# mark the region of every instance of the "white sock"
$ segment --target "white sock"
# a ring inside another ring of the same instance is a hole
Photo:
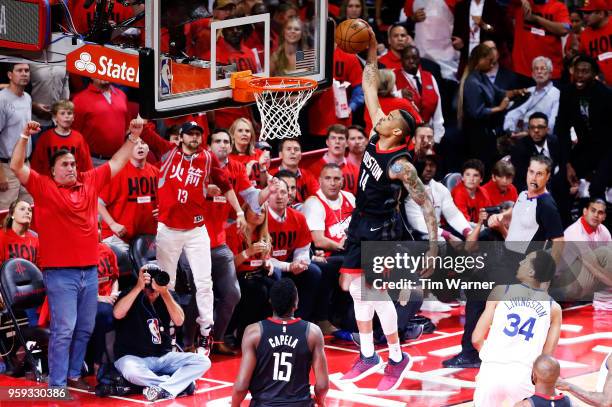
[[[367,358],[371,357],[374,355],[374,351],[373,332],[369,332],[371,333],[359,333],[360,337],[360,346],[362,355]]]
[[[394,343],[390,343],[388,344],[389,352],[389,358],[394,362],[400,362],[402,359],[402,354],[399,340],[398,342]]]

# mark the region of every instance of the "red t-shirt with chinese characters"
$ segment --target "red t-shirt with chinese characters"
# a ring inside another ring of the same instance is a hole
[[[227,200],[225,196],[220,195],[218,196],[207,196],[205,204],[205,223],[210,239],[210,247],[214,248],[226,243],[226,221],[230,218],[234,219],[236,217],[235,212]],[[244,166],[230,159],[227,164],[223,169],[226,173],[229,181],[233,188],[241,205],[243,201],[240,192],[250,188],[251,184],[247,177]]]
[[[342,124],[348,126],[352,124],[351,114],[348,118],[342,119],[337,118],[335,111],[335,103],[333,90],[331,87],[313,96],[308,112],[309,118],[309,130],[310,134],[322,136],[325,135],[329,126],[336,123]],[[363,69],[357,55],[347,53],[336,47],[334,51],[333,58],[334,69],[333,74],[334,79],[341,82],[348,81],[351,85],[347,91],[347,102],[350,102],[350,89],[355,87],[361,85]]]
[[[356,196],[357,190],[357,186],[359,174],[359,168],[346,160],[346,157],[343,162],[339,165],[342,171],[343,181],[343,186],[342,190],[350,192]],[[320,177],[321,170],[328,162],[324,156],[311,165],[310,169],[317,179]]]
[[[107,163],[92,170],[78,174],[77,182],[71,186],[61,186],[49,177],[41,175],[34,170],[30,170],[30,175],[25,187],[32,196],[35,202],[34,213],[37,218],[37,230],[40,242],[40,264],[41,268],[58,267],[83,267],[97,265],[98,223],[98,212],[97,208],[99,193],[110,181],[111,175],[110,165]]]
[[[178,147],[171,150],[164,159],[160,172],[158,186],[159,208],[159,221],[167,227],[184,230],[189,230],[204,224],[206,194],[208,184],[212,183],[219,187],[224,195],[231,187],[226,174],[220,167],[218,160],[213,154],[206,150],[201,150],[192,155],[186,155]]]
[[[21,258],[29,261],[38,266],[39,239],[35,234],[27,230],[24,236],[18,236],[12,229],[2,230],[0,232],[0,243],[1,253],[0,264],[10,259],[17,258]]]
[[[153,210],[158,207],[157,190],[159,172],[158,168],[146,162],[143,168],[139,168],[128,162],[125,166],[100,193],[100,199],[104,202],[109,213],[116,222],[124,226],[127,232],[121,239],[128,243],[139,234],[156,234],[157,228],[157,221],[153,216]],[[112,229],[103,221],[102,226],[102,238],[105,239],[113,235]]]
[[[89,147],[82,134],[75,130],[71,130],[69,134],[65,136],[56,133],[55,129],[50,129],[42,133],[36,144],[35,150],[32,154],[30,163],[32,168],[40,174],[51,176],[50,165],[51,158],[55,152],[62,148],[66,149],[72,153],[76,160],[77,170],[83,172],[93,169]]]
[[[319,188],[319,184],[317,178],[308,170],[302,168],[298,168],[296,183],[296,202],[303,203],[309,196],[314,195]],[[279,167],[271,171],[271,175],[276,175],[283,167]]]
[[[513,184],[509,184],[507,188],[505,193],[501,192],[493,180],[489,180],[482,188],[487,194],[489,198],[491,206],[495,206],[499,205],[504,202],[509,201],[515,202],[518,198],[518,193],[515,186]]]
[[[311,235],[304,215],[296,210],[287,207],[285,222],[278,222],[270,212],[268,215],[268,228],[272,241],[272,251],[271,256],[280,261],[290,261],[295,249],[305,246],[311,242]]]
[[[248,248],[246,240],[242,234],[238,231],[236,222],[234,223],[227,228],[227,244],[229,248],[235,256]],[[265,260],[260,253],[248,258],[241,264],[236,267],[236,271],[239,273],[256,271],[265,266]],[[257,242],[257,236],[253,235],[252,238],[252,243]]]
[[[477,189],[474,198],[472,198],[463,183],[459,183],[451,192],[452,197],[454,202],[457,207],[463,214],[469,222],[477,223],[480,209],[492,205],[486,191],[480,186]]]
[[[98,245],[98,296],[107,296],[111,295],[113,282],[119,279],[119,271],[117,263],[117,259],[115,254],[110,247],[105,244],[100,242]]]
[[[553,34],[536,22],[526,22],[520,2],[515,2],[510,6],[509,13],[515,18],[515,26],[514,45],[512,56],[514,71],[524,76],[531,77],[532,73],[532,60],[539,56],[545,56],[551,59],[553,66],[552,80],[561,78],[563,67],[563,54],[561,37]],[[538,5],[530,1],[532,14],[540,16],[552,22],[570,25],[569,13],[566,5],[559,0],[549,0],[545,3]]]
[[[588,26],[580,35],[580,52],[589,55],[597,60],[600,69],[604,76],[605,81],[608,86],[612,86],[612,16],[608,16],[608,23],[600,29],[596,30]],[[610,8],[612,9],[612,4]]]

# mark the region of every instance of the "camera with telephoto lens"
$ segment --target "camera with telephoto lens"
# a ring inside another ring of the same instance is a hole
[[[502,208],[499,204],[498,206],[494,206],[486,207],[483,208],[486,213],[490,215],[495,214],[499,214],[501,211]]]
[[[155,264],[146,264],[144,271],[150,274],[152,282],[154,280],[158,286],[165,286],[169,284],[170,278],[169,274],[161,269],[160,267]],[[150,289],[152,288],[152,284],[150,283],[145,286]]]

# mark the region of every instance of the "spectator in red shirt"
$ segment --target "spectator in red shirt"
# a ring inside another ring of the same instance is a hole
[[[51,162],[53,178],[39,174],[25,165],[25,151],[31,135],[41,130],[38,122],[28,122],[15,147],[11,162],[11,169],[36,200],[37,225],[40,238],[40,264],[44,272],[45,282],[50,309],[51,333],[49,344],[49,386],[70,386],[88,390],[93,390],[81,377],[81,370],[88,341],[95,323],[98,282],[97,271],[98,258],[97,253],[98,236],[97,229],[97,204],[99,191],[127,164],[133,143],[138,142],[144,121],[139,119],[131,121],[129,138],[107,163],[84,173],[78,173],[74,156],[67,150],[61,149],[53,155]]]
[[[321,311],[319,300],[321,292],[320,286],[322,278],[322,273],[319,267],[310,261],[311,236],[304,215],[288,206],[288,194],[287,185],[283,180],[271,188],[268,203],[268,228],[272,243],[271,260],[275,268],[286,274],[293,279],[300,293],[302,293],[297,315],[304,319],[311,321],[326,320],[316,313]]]
[[[520,86],[530,86],[534,83],[531,78],[531,63],[535,57],[542,55],[551,59],[553,63],[552,80],[561,79],[563,64],[563,54],[561,38],[569,32],[570,26],[569,12],[564,2],[553,0],[538,1],[530,0],[512,0],[508,12],[515,22],[514,43],[512,57],[514,72],[520,75]]]
[[[246,205],[244,210],[246,214],[247,228],[245,234],[239,233],[236,224],[232,224],[227,230],[227,244],[234,256],[234,263],[242,295],[234,314],[237,324],[237,339],[241,340],[243,331],[248,324],[256,322],[271,315],[268,291],[274,281],[278,276],[273,273],[273,267],[269,260],[272,249],[272,240],[268,231],[268,219],[269,215],[266,202],[260,212],[256,212]]]
[[[487,192],[480,186],[483,178],[484,170],[484,165],[479,159],[470,159],[465,162],[462,169],[462,182],[457,185],[451,192],[452,197],[455,204],[469,222],[476,224],[479,222],[479,211],[483,208],[491,205]]]
[[[272,175],[275,175],[278,171],[285,170],[295,174],[296,176],[296,193],[295,202],[303,203],[309,196],[314,195],[319,188],[318,181],[310,171],[299,166],[302,155],[302,151],[300,143],[298,139],[289,139],[282,139],[279,145],[279,156],[281,163],[277,169]]]
[[[339,116],[336,110],[334,93],[332,88],[327,89],[314,96],[309,104],[308,115],[309,128],[308,133],[312,136],[303,140],[302,143],[305,151],[309,151],[322,148],[324,147],[324,140],[323,136],[326,135],[327,129],[330,125],[337,123],[349,126],[354,119],[353,115],[364,105],[364,98],[361,83],[363,69],[358,57],[354,54],[346,53],[336,46],[334,50],[333,59],[333,78],[340,82],[349,82],[350,86],[347,90],[348,110]]]
[[[513,180],[515,175],[515,169],[511,162],[504,160],[500,160],[493,166],[491,179],[482,187],[489,197],[490,203],[493,206],[497,206],[508,201],[515,202],[518,198],[518,193],[516,188],[513,184]]]
[[[47,176],[51,176],[49,161],[52,155],[62,147],[70,151],[76,159],[77,168],[83,172],[87,171],[93,168],[89,148],[82,134],[75,130],[71,129],[74,119],[74,105],[71,101],[65,100],[61,100],[53,104],[51,111],[56,127],[43,132],[36,143],[36,147],[31,158],[31,167],[36,171]]]
[[[612,5],[609,1],[603,0],[591,0],[581,9],[586,19],[586,28],[580,35],[580,52],[589,55],[597,60],[605,81],[608,86],[612,86],[612,20],[610,17],[610,12]]]
[[[363,127],[358,125],[353,125],[348,127],[348,137],[347,141],[348,149],[347,161],[358,168],[360,167],[368,140],[365,131]]]
[[[326,140],[328,151],[324,154],[322,158],[315,162],[310,168],[314,176],[319,177],[322,169],[326,164],[332,163],[337,165],[341,168],[344,182],[342,189],[356,195],[357,189],[357,185],[359,173],[359,168],[348,162],[346,157],[348,130],[344,125],[338,124],[334,124],[328,128],[328,132]]]
[[[267,183],[267,174],[270,163],[270,156],[268,151],[264,151],[256,148],[255,145],[257,138],[252,122],[245,118],[238,118],[233,123],[229,129],[230,136],[232,137],[232,150],[228,158],[245,165],[247,174],[253,186],[258,186],[265,187]]]
[[[133,145],[129,162],[110,183],[101,191],[98,203],[98,211],[103,221],[101,233],[105,243],[114,245],[127,253],[133,239],[139,235],[145,234],[154,235],[157,230],[158,203],[157,190],[159,169],[146,161],[149,149],[147,144],[141,140]]]
[[[124,142],[126,129],[130,120],[127,104],[127,97],[121,90],[111,85],[108,81],[97,79],[92,79],[92,83],[84,90],[74,97],[74,119],[73,128],[83,134],[89,146],[94,166],[98,166],[108,161]]]
[[[216,156],[210,152],[202,149],[202,136],[203,130],[196,122],[185,122],[181,129],[181,144],[173,148],[165,157],[160,171],[158,192],[159,206],[158,226],[156,239],[157,259],[161,268],[170,274],[169,290],[174,290],[178,261],[183,249],[192,271],[196,292],[195,296],[199,316],[197,320],[200,328],[200,336],[197,350],[207,356],[211,348],[210,333],[213,322],[213,296],[211,268],[210,239],[204,221],[204,216],[209,216],[206,212],[206,190],[211,183],[216,185],[237,214],[237,223],[241,230],[245,224],[244,215],[225,172],[221,168]]]
[[[413,40],[404,26],[399,24],[393,24],[388,30],[388,37],[389,49],[385,54],[378,58],[378,61],[385,66],[385,68],[393,70],[397,69],[402,70],[402,64],[401,55],[406,47],[413,44]]]

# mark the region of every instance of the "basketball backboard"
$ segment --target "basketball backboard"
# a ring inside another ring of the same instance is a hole
[[[162,118],[238,105],[232,98],[232,92],[229,86],[231,72],[250,70],[256,76],[298,76],[317,80],[320,89],[329,86],[331,81],[333,46],[333,23],[328,21],[327,0],[280,0],[265,2],[269,7],[252,0],[161,0],[146,2],[145,33],[146,48],[140,52],[140,78],[141,114],[148,118]],[[290,49],[292,44],[296,47],[295,60],[283,58],[279,50]],[[288,68],[280,70],[278,60],[282,62]],[[285,42],[283,32],[288,32]],[[295,35],[296,27],[300,33]]]

